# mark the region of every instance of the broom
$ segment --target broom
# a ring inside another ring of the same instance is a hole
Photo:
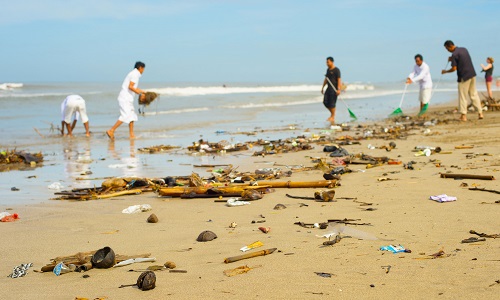
[[[346,107],[348,111],[350,116],[353,120],[357,120],[358,119],[356,115],[352,112],[344,100],[340,97],[339,98],[343,103]],[[328,77],[324,76],[332,87],[335,93],[337,92],[337,90]]]
[[[429,101],[430,102],[436,90],[440,83],[443,76],[443,74],[442,73],[438,81],[438,82],[435,87],[434,86]],[[426,112],[428,108],[429,104],[430,103],[426,103],[422,108],[418,114],[418,116],[421,116],[426,113]],[[450,61],[448,61],[444,69],[447,69],[449,62]]]
[[[389,116],[389,117],[393,117],[403,115],[402,106],[404,99],[405,94],[407,90],[408,84],[405,84],[405,86],[400,103],[398,108],[393,111]]]

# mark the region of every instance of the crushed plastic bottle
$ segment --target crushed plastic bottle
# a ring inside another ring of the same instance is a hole
[[[404,252],[409,253],[411,253],[411,250],[406,249],[401,245],[394,245],[390,244],[392,245],[384,246],[380,247],[380,250],[383,251],[389,251],[395,254],[398,253]]]

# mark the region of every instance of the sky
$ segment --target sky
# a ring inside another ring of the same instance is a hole
[[[500,0],[399,0],[322,0],[308,1],[254,0],[250,1],[198,0],[171,1],[167,0],[42,0],[0,0],[0,57],[2,64],[0,71],[0,82],[120,82],[137,60],[146,62],[146,70],[140,82],[212,82],[223,83],[238,82],[261,83],[321,83],[326,69],[325,58],[332,55],[346,82],[389,82],[403,80],[414,66],[414,54],[421,53],[435,78],[445,66],[449,55],[442,45],[449,38],[458,46],[466,47],[470,52],[477,72],[488,55],[500,60]]]

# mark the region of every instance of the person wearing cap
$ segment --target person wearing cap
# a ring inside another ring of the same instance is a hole
[[[470,55],[467,49],[463,47],[457,47],[451,40],[447,40],[444,44],[444,46],[448,52],[452,53],[448,60],[451,62],[451,68],[448,70],[442,70],[441,74],[457,72],[457,76],[459,97],[459,113],[461,114],[460,121],[467,121],[467,115],[468,97],[470,97],[473,106],[477,109],[478,113],[479,119],[483,119],[482,109],[480,99],[476,87],[476,73],[474,69]]]
[[[486,65],[481,64],[482,70],[481,72],[485,72],[485,79],[488,95],[490,99],[493,99],[493,96],[491,88],[492,83],[493,79],[493,71],[494,67],[493,66],[494,60],[491,56],[486,59]]]
[[[85,101],[81,96],[77,95],[68,95],[64,100],[61,105],[62,123],[61,133],[64,137],[65,133],[65,127],[67,130],[67,135],[71,137],[73,136],[72,133],[80,116],[82,120],[84,127],[86,131],[86,136],[89,137],[90,136],[89,125],[89,120],[86,111],[86,105]]]
[[[141,61],[136,62],[133,70],[128,73],[122,84],[120,94],[119,92],[118,101],[120,109],[120,116],[112,128],[106,131],[107,136],[112,140],[114,140],[114,133],[116,129],[124,123],[129,124],[129,135],[130,139],[135,138],[134,131],[134,122],[138,120],[133,103],[134,99],[134,94],[142,95],[144,91],[138,88],[139,79],[142,75],[145,68],[145,64]]]
[[[405,83],[410,84],[418,81],[420,87],[419,92],[420,110],[421,112],[425,105],[429,103],[431,97],[432,91],[432,87],[433,85],[429,67],[423,60],[422,55],[418,54],[414,57],[416,63],[413,69],[413,72],[409,74]]]

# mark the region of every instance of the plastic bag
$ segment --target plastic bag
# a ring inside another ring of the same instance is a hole
[[[231,198],[227,200],[226,206],[233,207],[238,206],[249,205],[250,203],[251,202],[244,201],[240,201],[240,198]]]
[[[153,209],[152,208],[151,205],[147,204],[143,204],[141,205],[136,205],[130,206],[122,211],[122,213],[128,214],[132,214],[136,213],[149,211]]]
[[[378,239],[375,235],[343,225],[343,224],[332,222],[331,221],[326,229],[328,232],[325,234],[317,237],[323,237],[327,238],[334,237],[340,234],[363,240],[378,240]]]

